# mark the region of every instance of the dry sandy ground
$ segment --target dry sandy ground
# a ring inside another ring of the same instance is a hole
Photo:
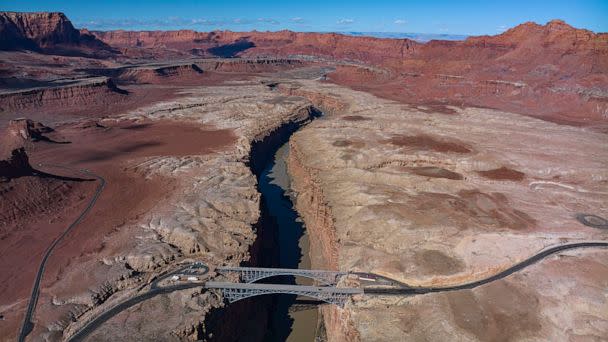
[[[333,85],[302,81],[303,86],[291,84],[281,86],[284,92],[317,94],[343,104],[326,117],[311,124],[292,137],[289,167],[298,193],[297,208],[304,218],[311,235],[313,266],[382,274],[409,284],[422,286],[458,284],[493,274],[549,246],[572,241],[608,241],[608,231],[582,225],[573,217],[579,212],[608,217],[608,136],[590,129],[557,124],[520,115],[487,109],[448,107],[452,113],[436,112],[429,107],[404,105]],[[365,298],[342,310],[333,308],[325,311],[330,339],[374,341],[399,340],[465,341],[528,340],[600,340],[604,338],[608,321],[608,259],[606,250],[600,248],[562,253],[506,279],[474,290],[403,298]]]

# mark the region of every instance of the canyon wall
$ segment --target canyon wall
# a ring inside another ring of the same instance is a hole
[[[46,107],[47,109],[52,108],[81,107],[95,104],[114,103],[125,99],[127,92],[117,87],[111,79],[106,77],[97,77],[88,79],[58,83],[58,85],[53,87],[48,87],[34,88],[23,90],[0,92],[0,112],[18,111],[27,108]]]
[[[339,246],[336,235],[331,207],[323,195],[323,189],[318,182],[315,170],[308,166],[296,144],[290,143],[290,150],[288,162],[288,168],[292,183],[292,188],[297,194],[296,209],[305,222],[310,244],[309,250],[312,269],[340,270],[339,261]],[[352,325],[349,312],[333,305],[324,305],[319,308],[325,336],[331,341],[343,341],[348,342],[360,340],[359,332]]]
[[[302,151],[294,140],[290,140],[290,150],[287,163],[293,191],[297,194],[295,203],[295,207],[305,223],[309,241],[309,252],[312,269],[341,270],[339,259],[340,245],[334,224],[334,216],[331,205],[325,195],[323,186],[319,181],[318,171]],[[350,317],[350,311],[339,308],[334,305],[324,305],[319,308],[321,316],[322,335],[332,341],[360,341],[360,335]],[[334,95],[309,89],[279,85],[279,90],[286,94],[306,97],[328,116],[344,114],[348,107],[347,103],[340,98]]]
[[[319,56],[339,59],[365,61],[370,63],[396,66],[420,44],[411,40],[383,39],[367,37],[356,37],[330,33],[326,34],[293,32],[289,31],[267,32],[234,32],[230,31],[200,32],[185,30],[175,31],[94,31],[95,36],[110,45],[120,48],[134,47],[147,48],[160,48],[190,50],[197,49],[209,52],[209,55],[214,55],[222,57],[253,55],[258,56],[279,56],[300,55]]]
[[[287,31],[267,32],[238,32],[226,31],[198,32],[189,30],[169,31],[76,31],[62,13],[23,13],[3,12],[0,18],[0,36],[8,49],[30,49],[47,53],[61,54],[67,47],[89,53],[96,51],[110,53],[109,46],[115,47],[111,55],[117,58],[156,59],[167,59],[199,57],[296,57],[303,60],[320,57],[335,64],[353,63],[366,66],[360,69],[347,66],[341,67],[327,76],[327,80],[405,103],[489,107],[534,116],[557,122],[579,125],[590,125],[608,122],[608,35],[575,28],[557,19],[544,25],[525,23],[497,35],[470,37],[462,41],[433,40],[424,44],[406,39],[391,39],[351,36],[333,33],[303,33]],[[212,68],[241,72],[266,71],[264,65],[228,64],[222,62]]]
[[[147,32],[123,31],[93,32],[98,38],[113,46],[164,49],[196,50],[207,56],[315,56],[338,61],[347,61],[385,69],[342,67],[328,76],[328,80],[406,103],[469,105],[502,109],[562,122],[578,124],[606,122],[608,117],[608,34],[574,28],[558,19],[543,25],[524,23],[496,36],[470,37],[462,41],[446,41],[434,40],[424,44],[406,39],[384,39],[369,37],[355,37],[331,33],[300,33],[287,31],[271,32],[237,32],[153,31]]]

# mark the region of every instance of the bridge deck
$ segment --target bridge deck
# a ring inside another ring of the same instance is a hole
[[[262,272],[277,273],[304,274],[319,273],[323,273],[345,275],[349,272],[334,271],[330,270],[315,270],[299,269],[277,268],[270,268],[248,267],[236,267],[224,266],[222,267],[217,267],[216,270],[231,271],[235,272],[250,271]]]
[[[343,294],[362,294],[364,289],[354,288],[319,287],[315,286],[287,285],[271,284],[247,283],[211,282],[205,282],[205,288],[216,289],[228,289],[251,290],[265,290],[281,292],[285,291],[308,292],[324,293]]]

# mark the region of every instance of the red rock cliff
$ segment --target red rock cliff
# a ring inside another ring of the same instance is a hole
[[[89,52],[98,54],[102,52],[108,53],[112,52],[109,46],[100,41],[90,34],[76,30],[66,16],[62,13],[54,12],[50,13],[44,12],[25,13],[21,12],[0,12],[0,50],[30,50],[48,53],[61,54],[73,54]]]
[[[184,49],[210,49],[234,44],[240,42],[248,42],[252,44],[236,52],[245,55],[271,55],[276,56],[299,55],[310,55],[344,59],[348,59],[380,64],[395,64],[412,53],[419,43],[406,39],[383,39],[368,37],[355,37],[338,34],[301,33],[288,31],[268,32],[243,32],[221,31],[205,33],[186,30],[178,31],[124,31],[92,32],[100,39],[110,45],[117,47],[160,47]]]

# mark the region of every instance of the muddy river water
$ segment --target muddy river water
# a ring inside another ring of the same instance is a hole
[[[277,267],[310,269],[309,242],[306,230],[297,212],[295,211],[290,193],[290,180],[287,170],[286,164],[289,153],[289,145],[285,144],[277,150],[272,162],[268,163],[261,175],[259,181],[259,188],[262,194],[269,213],[276,221],[279,258]],[[277,303],[270,327],[273,331],[273,341],[306,342],[314,341],[318,317],[318,309],[313,305],[303,305],[307,299],[288,295],[277,295]],[[278,280],[282,283],[305,285],[312,285],[310,279],[285,277]]]

